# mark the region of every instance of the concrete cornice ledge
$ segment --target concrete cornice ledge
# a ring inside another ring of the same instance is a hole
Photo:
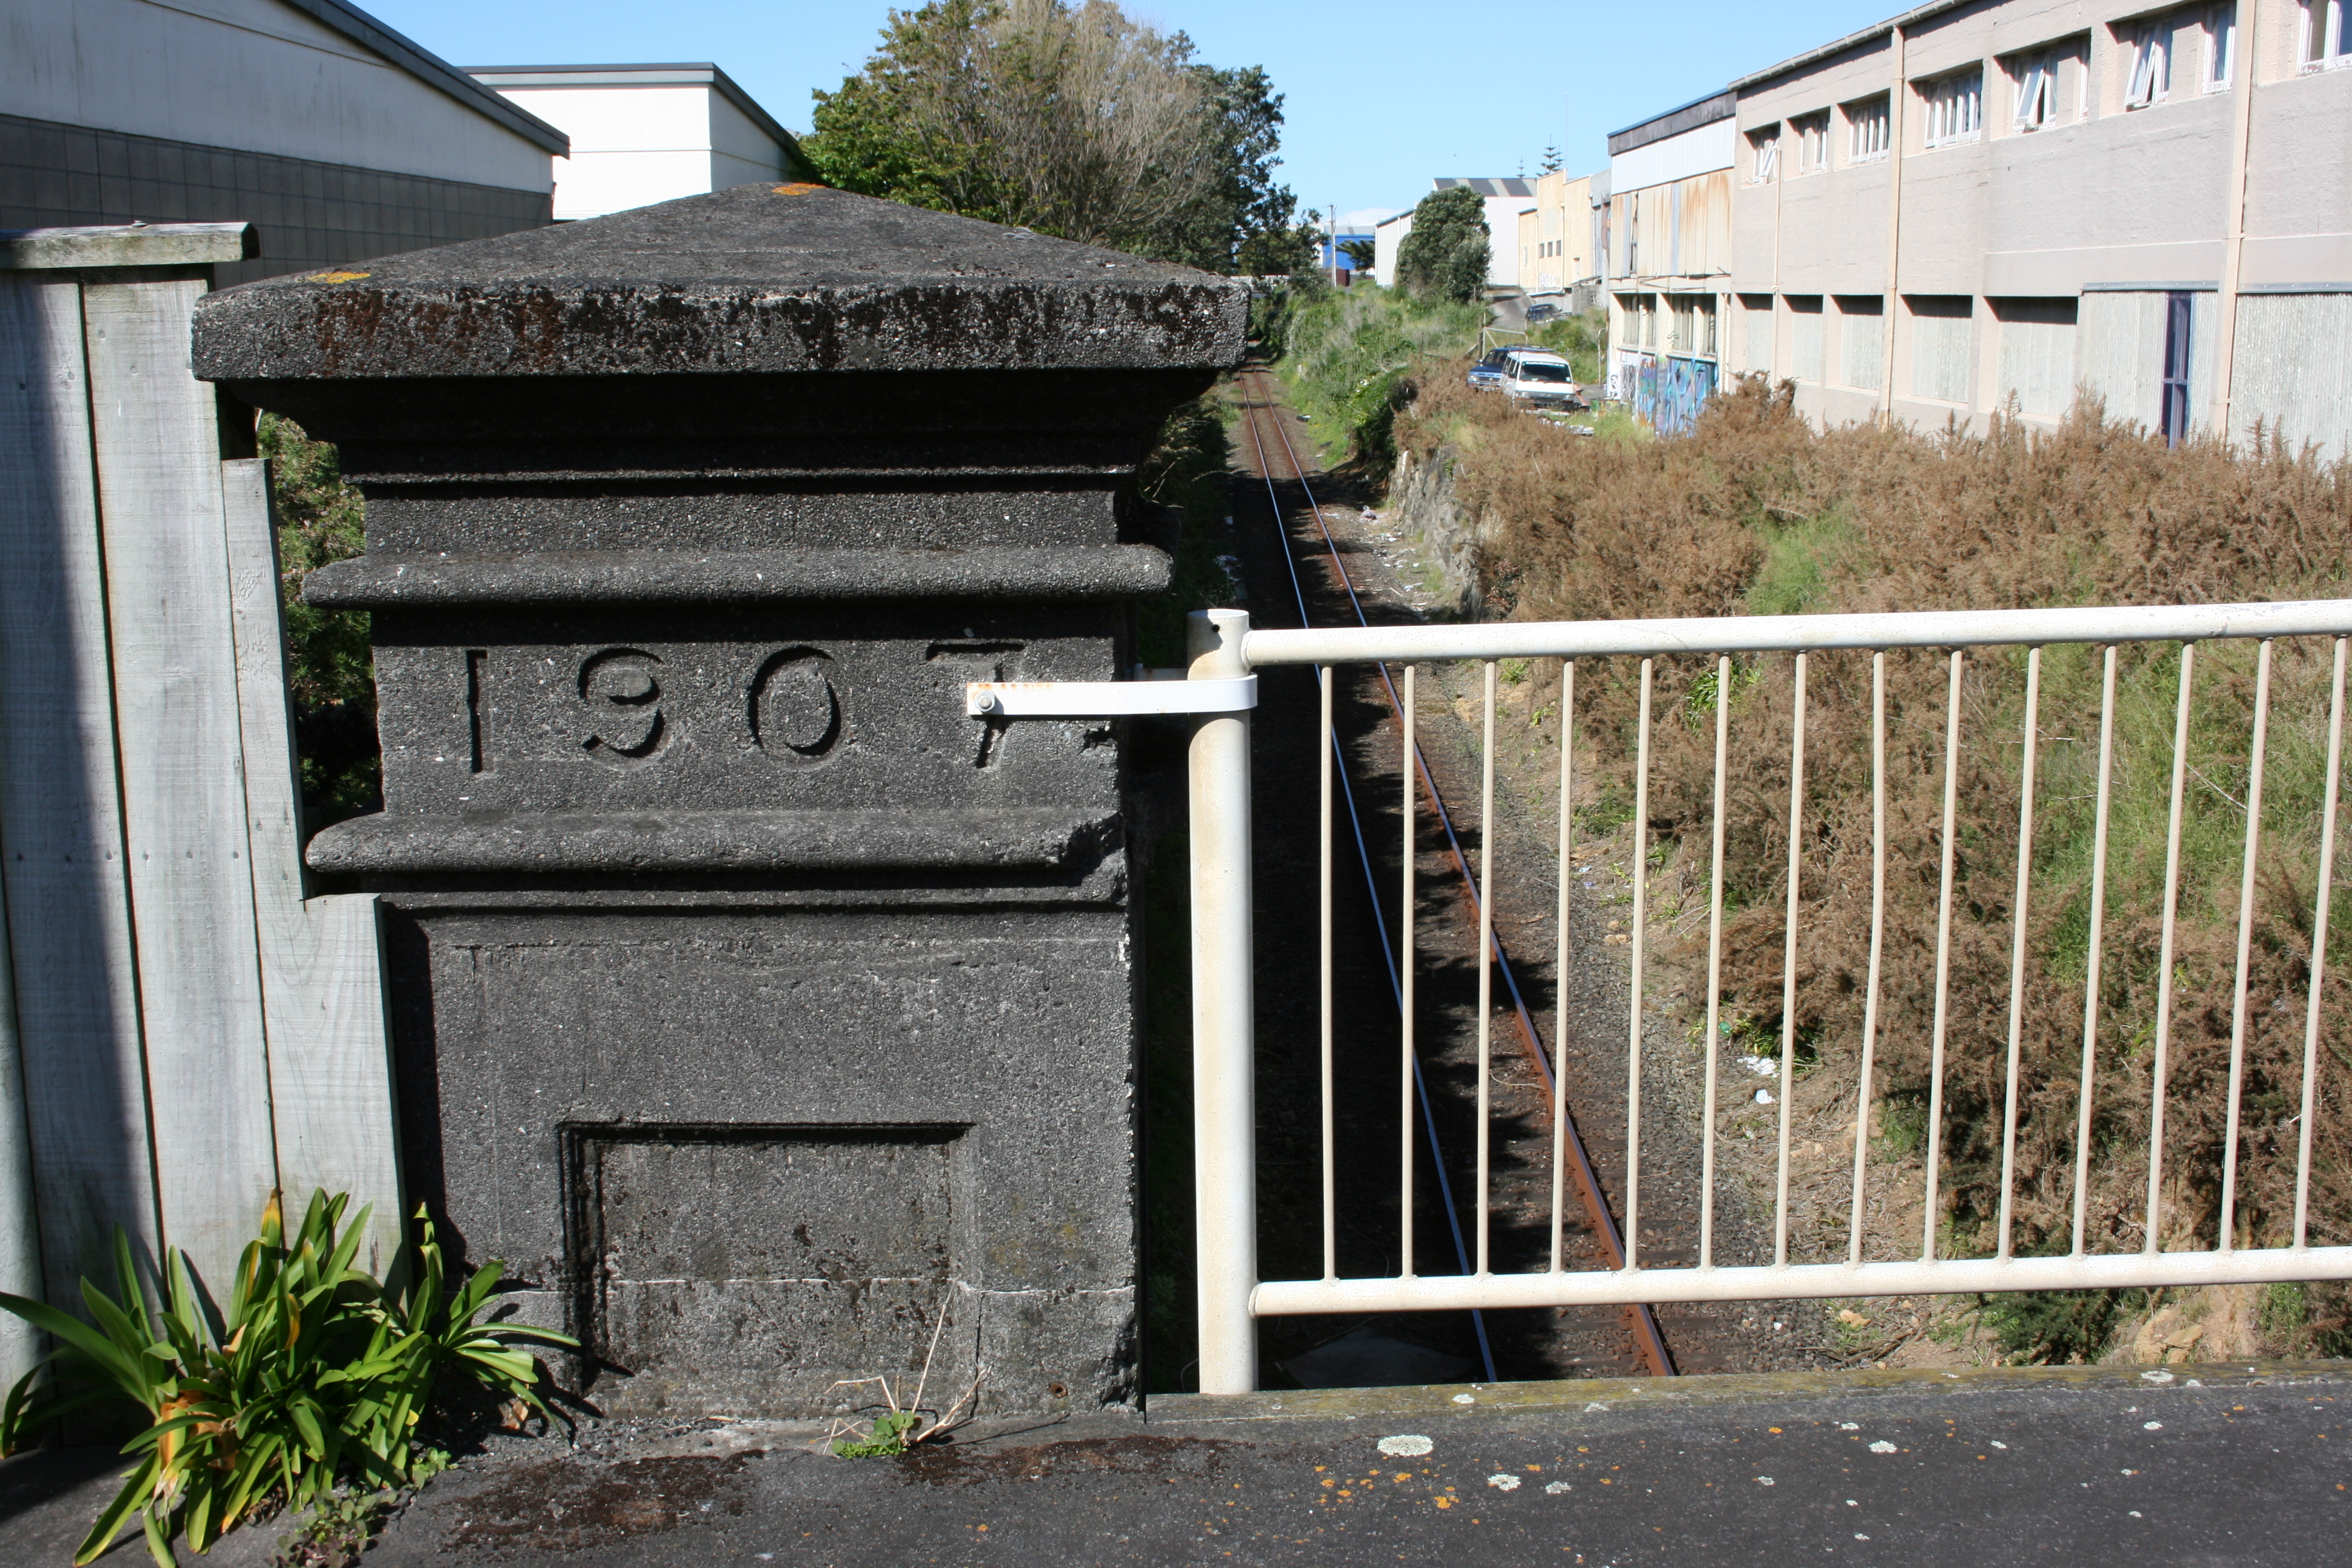
[[[984,809],[664,810],[540,813],[488,811],[458,815],[376,814],[333,825],[311,839],[305,858],[317,871],[383,877],[466,875],[641,875],[672,873],[859,872],[911,869],[1059,869],[1093,858],[1117,838],[1117,817],[1050,807]]]
[[[777,600],[852,600],[1002,597],[1043,600],[1120,599],[1164,592],[1173,570],[1170,555],[1153,545],[1005,546],[977,550],[828,548],[729,552],[664,550],[554,552],[507,554],[406,556],[377,552],[316,569],[303,582],[304,601],[321,608],[364,609],[498,604],[703,604]]]
[[[388,258],[343,269],[265,281],[212,295],[198,306],[194,331],[195,374],[235,383],[317,379],[1042,369],[1130,371],[1217,370],[1239,361],[1244,343],[1248,291],[1234,279],[814,185],[761,183],[583,221]]]

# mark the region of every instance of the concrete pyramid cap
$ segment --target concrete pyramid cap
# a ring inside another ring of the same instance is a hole
[[[1247,288],[1236,280],[970,219],[811,185],[758,184],[567,224],[391,257],[342,269],[261,281],[212,294],[198,304],[194,331],[194,374],[206,380],[244,382],[343,378],[729,374],[845,371],[1215,369],[1239,363],[1245,339]]]

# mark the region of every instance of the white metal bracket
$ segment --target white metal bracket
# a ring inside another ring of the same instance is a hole
[[[1245,711],[1257,706],[1257,677],[1252,675],[1234,679],[1151,679],[1089,682],[975,682],[966,685],[966,714],[977,718],[1059,717],[1090,718],[1137,715],[1213,714]]]

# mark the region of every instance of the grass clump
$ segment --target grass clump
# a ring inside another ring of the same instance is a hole
[[[1452,362],[1473,348],[1488,316],[1485,307],[1388,289],[1365,281],[1344,290],[1328,290],[1295,309],[1281,343],[1279,367],[1296,407],[1307,416],[1315,438],[1327,453],[1385,462],[1392,455],[1391,432],[1398,410],[1409,400],[1423,373],[1461,374]]]

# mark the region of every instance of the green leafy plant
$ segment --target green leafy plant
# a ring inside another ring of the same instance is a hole
[[[832,1454],[847,1458],[890,1458],[902,1454],[958,1425],[960,1415],[978,1393],[979,1375],[946,1412],[927,1422],[923,1415],[923,1395],[953,1297],[950,1293],[943,1301],[913,1394],[902,1406],[892,1379],[887,1375],[835,1382],[833,1390],[877,1385],[887,1406],[885,1413],[868,1419],[836,1422],[829,1436]]]
[[[357,1561],[394,1510],[399,1495],[387,1489],[370,1492],[341,1492],[321,1500],[299,1530],[280,1538],[272,1560],[277,1568],[346,1568]]]
[[[199,1553],[268,1498],[297,1511],[319,1503],[345,1479],[374,1489],[416,1485],[446,1461],[413,1434],[442,1373],[458,1371],[545,1415],[530,1343],[572,1346],[568,1337],[544,1330],[476,1321],[496,1292],[504,1267],[494,1260],[449,1289],[439,1247],[424,1212],[409,1283],[394,1290],[352,1265],[370,1210],[341,1230],[349,1195],[317,1193],[290,1238],[275,1193],[216,1311],[184,1252],[166,1255],[158,1302],[135,1267],[127,1235],[116,1227],[114,1291],[81,1282],[89,1323],[38,1301],[0,1293],[0,1306],[49,1334],[58,1348],[11,1391],[5,1409],[20,1429],[38,1427],[79,1408],[127,1399],[147,1412],[147,1426],[122,1447],[139,1461],[75,1553],[77,1565],[99,1556],[135,1517],[157,1563],[173,1568],[172,1538],[181,1530]]]

